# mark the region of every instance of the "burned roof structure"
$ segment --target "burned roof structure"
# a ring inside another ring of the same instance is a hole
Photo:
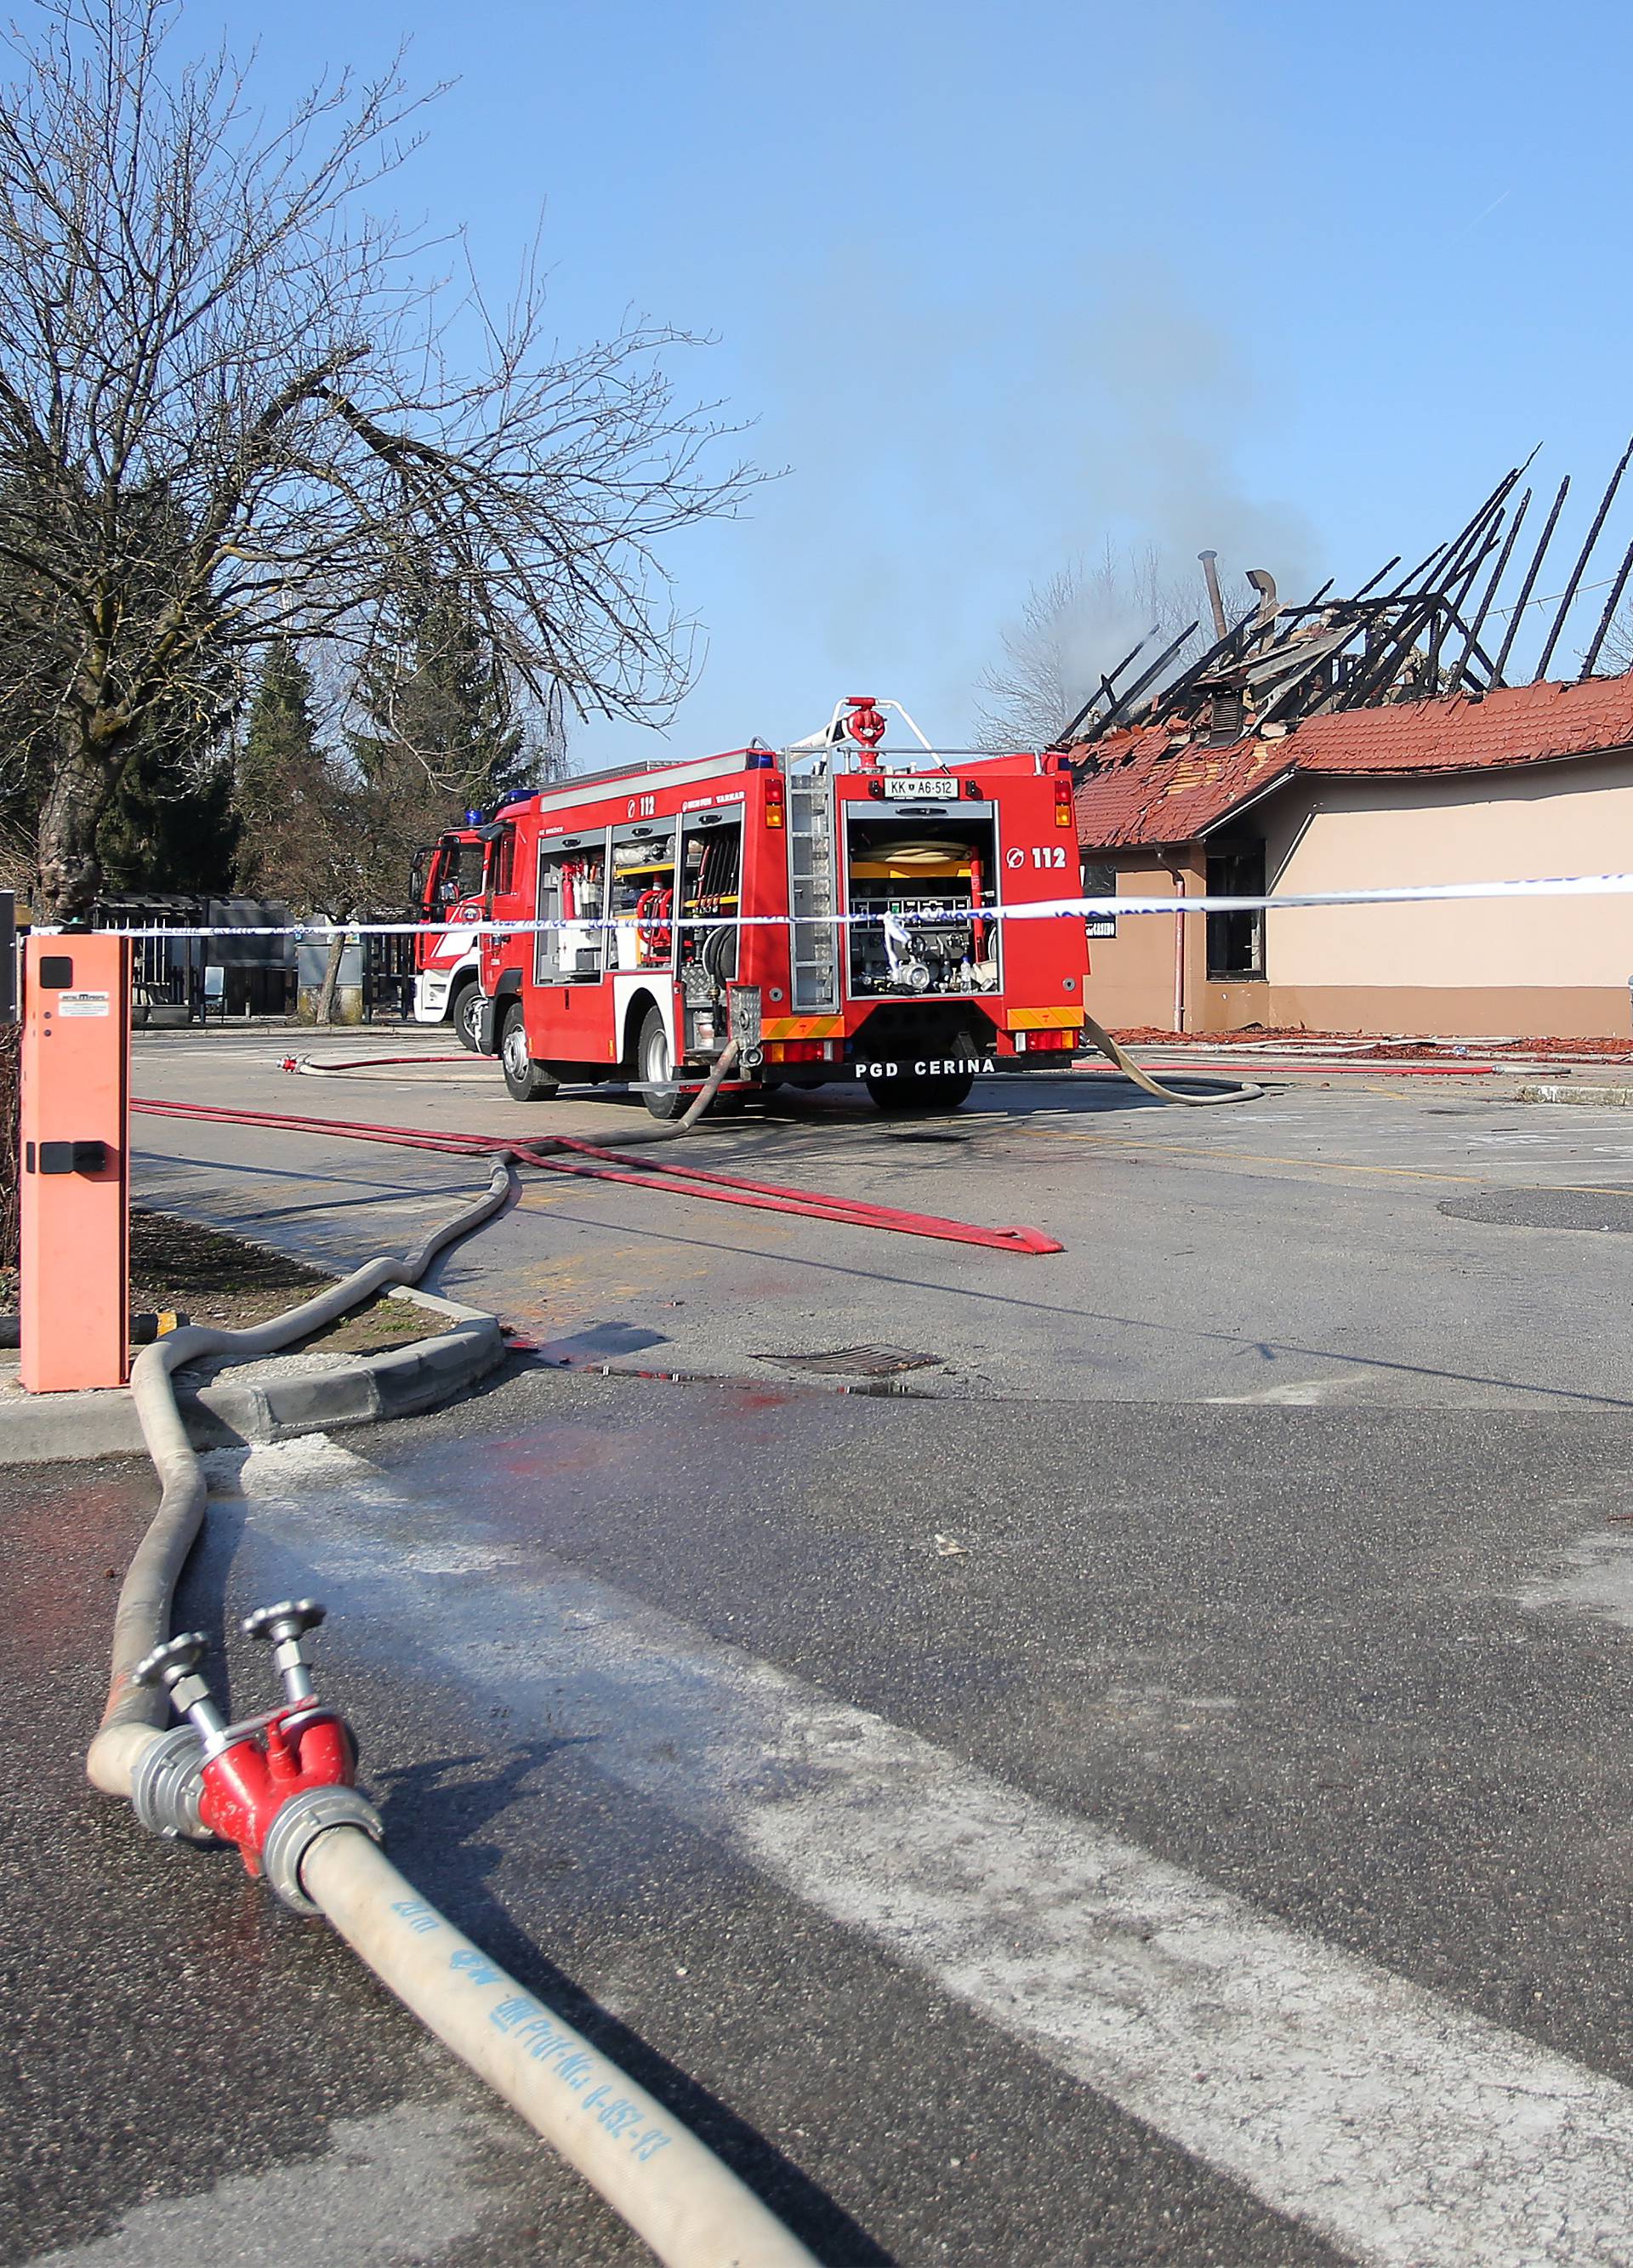
[[[1274,725],[1283,735],[1320,716],[1456,695],[1475,701],[1506,685],[1544,681],[1578,600],[1607,590],[1580,659],[1579,676],[1593,675],[1633,571],[1633,544],[1606,583],[1587,585],[1587,574],[1633,453],[1632,441],[1615,466],[1562,589],[1541,602],[1534,596],[1571,484],[1563,480],[1535,538],[1521,547],[1534,496],[1520,485],[1533,460],[1507,472],[1462,528],[1402,576],[1397,555],[1349,598],[1332,598],[1330,582],[1301,605],[1284,606],[1268,571],[1249,572],[1256,603],[1230,626],[1215,595],[1215,642],[1193,659],[1183,659],[1201,624],[1195,621],[1157,652],[1154,630],[1111,671],[1050,745],[1070,751],[1079,779],[1098,770],[1097,745],[1109,734],[1161,723],[1220,748]],[[1528,608],[1553,605],[1538,658],[1527,677],[1513,668],[1515,643]]]

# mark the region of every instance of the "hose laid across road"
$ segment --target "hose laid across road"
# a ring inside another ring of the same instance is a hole
[[[318,1837],[302,1867],[302,1886],[335,1929],[398,1998],[569,2161],[670,2268],[819,2268],[812,2254],[700,2140],[555,2012],[545,2007],[421,1897],[364,1832],[342,1825]]]
[[[715,1203],[822,1219],[841,1225],[969,1244],[1029,1256],[1057,1254],[1063,1247],[1041,1231],[1020,1226],[990,1227],[844,1197],[622,1154],[637,1143],[643,1150],[687,1133],[701,1117],[737,1059],[736,1042],[730,1044],[681,1118],[637,1133],[613,1132],[597,1144],[563,1136],[527,1137],[473,1135],[445,1130],[393,1126],[132,1097],[132,1110],[209,1123],[250,1124],[308,1134],[463,1155],[505,1157],[522,1166],[653,1189]]]
[[[813,2256],[695,2136],[554,2011],[547,2009],[419,1895],[359,1826],[338,1823],[316,1835],[300,1864],[299,1888],[392,1992],[584,2176],[668,2268],[819,2268]],[[418,1281],[436,1255],[490,1219],[507,1202],[514,1180],[508,1160],[495,1160],[488,1191],[405,1256],[375,1259],[314,1299],[260,1326],[237,1330],[185,1328],[143,1350],[132,1366],[131,1388],[146,1442],[162,1484],[160,1506],[132,1561],[116,1606],[109,1699],[86,1760],[89,1778],[104,1793],[129,1798],[137,1760],[162,1734],[168,1705],[163,1692],[132,1683],[135,1667],[168,1637],[176,1584],[206,1515],[208,1484],[175,1403],[172,1372],[192,1358],[219,1351],[250,1358],[277,1351],[387,1287]],[[683,1132],[711,1099],[729,1065],[724,1060],[690,1111],[664,1132]]]
[[[1163,1085],[1144,1070],[1097,1020],[1085,1012],[1085,1029],[1089,1038],[1122,1075],[1157,1099],[1189,1107],[1203,1107],[1262,1098],[1263,1089],[1251,1083],[1233,1085],[1225,1091],[1198,1094],[1186,1093]],[[289,1058],[284,1066],[312,1077],[364,1079],[378,1067],[469,1061],[467,1056],[421,1055],[358,1057],[323,1064],[308,1057]]]
[[[1263,1088],[1251,1081],[1232,1085],[1222,1091],[1202,1094],[1188,1093],[1163,1085],[1145,1071],[1110,1034],[1085,1012],[1085,1028],[1091,1040],[1124,1077],[1159,1100],[1188,1107],[1207,1107],[1263,1098]]]

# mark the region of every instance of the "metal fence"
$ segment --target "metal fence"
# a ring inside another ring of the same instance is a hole
[[[288,1014],[294,1001],[294,956],[289,939],[234,933],[288,924],[288,908],[281,902],[173,895],[106,896],[92,909],[92,925],[106,930],[160,932],[133,938],[133,1011],[138,1021],[203,1020],[211,1013],[224,1017]],[[166,933],[208,927],[224,933],[206,937]]]

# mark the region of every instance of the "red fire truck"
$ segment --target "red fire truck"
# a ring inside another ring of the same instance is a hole
[[[1079,865],[1070,772],[1057,755],[943,756],[916,750],[912,769],[879,748],[886,721],[874,700],[853,697],[813,740],[781,753],[762,746],[576,779],[519,800],[496,821],[484,869],[495,931],[482,935],[479,1047],[499,1055],[508,1091],[519,1101],[548,1097],[563,1079],[636,1082],[655,1116],[675,1116],[733,1037],[740,1046],[737,1078],[758,1087],[859,1080],[886,1111],[959,1105],[981,1071],[1060,1068],[1080,1046],[1088,950],[1081,918],[1003,919],[1018,906],[1079,895]],[[537,926],[506,933],[506,917]]]

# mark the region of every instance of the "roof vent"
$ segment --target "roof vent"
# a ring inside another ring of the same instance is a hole
[[[1231,745],[1241,736],[1243,726],[1243,703],[1241,693],[1235,691],[1223,691],[1214,694],[1208,743],[1210,747]]]

